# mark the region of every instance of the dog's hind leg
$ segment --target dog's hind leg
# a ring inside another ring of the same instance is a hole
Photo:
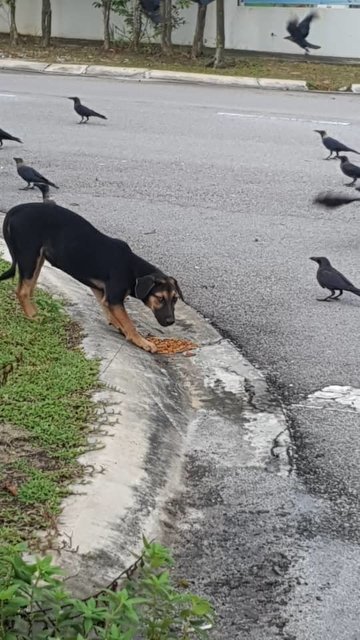
[[[26,261],[19,260],[19,283],[16,292],[17,297],[25,315],[32,320],[36,315],[37,311],[36,307],[31,300],[41,269],[44,263],[44,257],[41,252],[34,258],[27,257]]]
[[[37,311],[30,298],[32,289],[33,287],[32,280],[25,279],[20,281],[18,286],[16,292],[17,297],[24,313],[29,319],[33,319],[36,315]]]

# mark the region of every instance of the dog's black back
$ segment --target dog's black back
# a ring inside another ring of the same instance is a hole
[[[113,303],[122,302],[122,298],[128,293],[133,294],[134,279],[158,270],[154,266],[134,254],[128,244],[121,240],[107,236],[78,214],[54,203],[29,203],[16,206],[7,213],[3,225],[3,234],[13,258],[19,267],[21,277],[26,279],[32,277],[33,265],[40,251],[49,263],[67,273],[82,283],[93,287],[96,281],[107,282],[115,276],[118,284],[117,291],[110,294]]]
[[[121,240],[107,236],[78,214],[52,202],[46,202],[39,204],[23,204],[13,208],[5,216],[3,227],[4,237],[12,257],[12,265],[6,272],[0,275],[0,281],[13,277],[17,267],[19,272],[19,282],[16,293],[26,317],[33,318],[36,314],[36,307],[31,300],[44,260],[91,288],[97,300],[101,303],[109,322],[119,329],[131,341],[147,351],[156,351],[155,345],[144,338],[137,332],[124,307],[124,301],[127,295],[135,296],[151,309],[157,320],[163,326],[169,326],[175,322],[175,305],[178,298],[183,296],[176,279],[166,275],[150,263],[133,253],[129,246]]]

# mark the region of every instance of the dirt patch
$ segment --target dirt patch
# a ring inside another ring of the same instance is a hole
[[[190,48],[175,46],[171,54],[163,55],[158,45],[143,45],[139,52],[134,52],[127,46],[118,44],[107,52],[103,50],[101,42],[94,41],[72,40],[53,38],[51,48],[45,49],[41,46],[40,39],[35,37],[20,37],[18,47],[10,47],[7,34],[0,34],[0,56],[40,61],[61,63],[96,64],[116,66],[164,69],[202,73],[217,73],[228,75],[286,79],[298,79],[308,81],[309,88],[329,91],[347,87],[354,83],[360,83],[360,66],[356,64],[335,64],[318,61],[290,59],[282,57],[244,54],[240,52],[227,52],[226,68],[218,71],[206,66],[213,55],[213,50],[205,50],[205,55],[199,60],[192,60]]]
[[[34,533],[36,529],[47,529],[47,534],[45,538],[47,543],[56,532],[56,520],[57,508],[55,508],[54,498],[67,493],[65,487],[57,488],[56,495],[52,495],[52,489],[56,487],[55,482],[63,481],[75,473],[75,466],[70,474],[69,468],[65,469],[62,463],[48,455],[46,451],[36,443],[36,439],[24,429],[8,424],[0,423],[0,540],[13,543],[25,539],[34,544],[36,540]],[[81,473],[80,466],[76,473]]]

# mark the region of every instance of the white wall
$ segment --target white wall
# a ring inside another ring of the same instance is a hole
[[[286,29],[287,19],[295,14],[302,18],[309,12],[309,8],[261,7],[238,7],[235,0],[230,4],[226,4],[225,18],[226,48],[233,49],[283,53],[304,55],[296,45],[284,39],[287,34]],[[318,8],[319,19],[313,21],[309,37],[310,42],[321,46],[316,55],[356,58],[360,58],[360,9],[350,9],[346,7]],[[196,5],[183,12],[187,19],[187,23],[174,33],[174,42],[178,44],[191,44],[196,13]],[[207,46],[215,47],[215,2],[208,7],[205,35]]]
[[[90,39],[101,40],[103,36],[102,11],[93,7],[93,0],[52,0],[52,33],[53,37]],[[18,29],[21,34],[28,35],[40,35],[41,31],[41,0],[17,0],[17,8],[16,17]],[[6,9],[0,9],[0,32],[9,32],[9,27]],[[121,27],[121,19],[117,16],[113,14],[112,22]]]
[[[295,13],[301,17],[308,12],[309,8],[255,7],[237,7],[237,0],[226,0],[226,45],[228,49],[255,50],[272,53],[277,52],[304,55],[295,44],[283,39],[286,34],[286,23],[289,17]],[[360,58],[360,9],[350,9],[345,7],[319,8],[320,19],[313,22],[309,38],[310,42],[321,45],[321,49],[316,51],[316,55],[356,58]],[[102,39],[102,12],[92,6],[92,0],[52,0],[53,24],[53,36],[90,39]],[[39,35],[40,27],[41,0],[17,0],[17,22],[20,33]],[[174,32],[173,41],[178,44],[191,44],[193,36],[197,7],[195,3],[183,13],[187,23]],[[215,46],[215,2],[208,6],[207,26],[205,34],[207,45],[211,47]],[[6,10],[0,10],[0,32],[8,32],[8,22],[6,18]],[[118,16],[113,16],[114,23],[121,27],[121,21]]]

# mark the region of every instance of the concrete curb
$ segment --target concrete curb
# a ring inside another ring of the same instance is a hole
[[[164,330],[158,325],[149,310],[137,301],[130,300],[127,306],[132,317],[142,333],[190,338],[200,346],[193,357],[150,355],[128,343],[106,324],[91,292],[62,272],[45,264],[39,283],[54,295],[66,298],[70,315],[82,325],[86,334],[83,344],[87,356],[100,359],[100,375],[105,388],[93,397],[99,406],[94,426],[94,444],[100,443],[102,447],[85,454],[79,460],[94,470],[87,484],[74,486],[72,495],[65,499],[60,517],[57,561],[71,577],[67,582],[79,595],[88,595],[112,581],[116,575],[133,561],[133,553],[140,550],[142,533],[149,538],[161,538],[164,527],[171,527],[171,502],[183,486],[183,462],[191,447],[191,437],[198,425],[217,420],[219,430],[223,424],[223,438],[227,437],[230,426],[243,442],[244,466],[276,465],[276,473],[288,472],[286,422],[281,410],[272,402],[262,374],[246,361],[234,346],[222,337],[203,317],[183,303],[179,303],[176,326]],[[0,238],[0,252],[9,260],[5,242]],[[277,449],[276,461],[270,454],[275,442]]]
[[[77,75],[95,77],[111,77],[115,79],[135,79],[139,81],[156,81],[223,86],[302,91],[308,91],[307,82],[300,80],[289,80],[232,76],[212,74],[191,73],[163,70],[150,70],[143,68],[132,68],[97,65],[64,64],[39,62],[11,59],[1,59],[0,64],[0,70],[7,71],[14,71],[70,75]]]

